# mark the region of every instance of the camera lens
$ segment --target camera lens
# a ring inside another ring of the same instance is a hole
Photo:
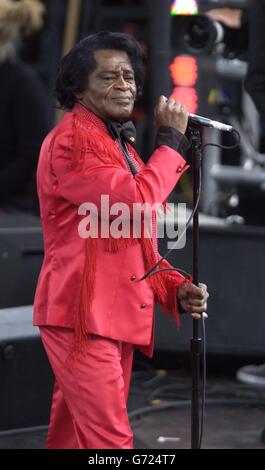
[[[207,54],[211,52],[215,44],[223,39],[224,31],[222,25],[209,19],[206,15],[195,15],[186,18],[185,22],[183,22],[183,27],[181,32],[182,40],[182,44],[185,50],[190,53],[196,55],[202,55]]]
[[[204,20],[201,16],[200,18],[196,18],[189,22],[186,27],[184,35],[184,40],[187,45],[193,49],[201,50],[205,48],[211,40],[212,35],[208,24]]]
[[[241,57],[247,49],[247,35],[245,30],[239,31],[226,27],[220,22],[214,21],[204,14],[200,14],[198,15],[181,15],[172,17],[171,32],[171,45],[173,50],[179,53],[187,53],[191,55],[200,56],[207,55],[213,53],[217,44],[223,44],[223,48],[219,48],[223,55],[234,53],[235,56]]]

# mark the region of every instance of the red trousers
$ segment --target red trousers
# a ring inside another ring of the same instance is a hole
[[[40,327],[40,333],[47,355],[55,376],[55,383],[52,401],[50,423],[47,440],[47,448],[52,449],[129,449],[133,448],[133,437],[128,418],[126,404],[129,392],[133,355],[133,345],[93,335],[88,335],[85,356],[80,357],[73,368],[66,367],[65,363],[73,344],[73,330],[59,327]]]

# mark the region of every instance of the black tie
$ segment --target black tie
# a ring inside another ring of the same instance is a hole
[[[137,174],[137,170],[131,159],[126,146],[126,142],[128,142],[132,145],[134,145],[136,140],[136,130],[134,125],[132,121],[123,122],[107,119],[106,122],[107,127],[113,139],[118,139],[119,144],[122,152],[131,171],[133,175]]]
[[[117,139],[125,141],[127,142],[134,146],[136,141],[136,130],[134,125],[132,121],[123,122],[121,121],[117,121],[109,119],[106,119],[106,124],[111,135],[114,139],[119,138]]]

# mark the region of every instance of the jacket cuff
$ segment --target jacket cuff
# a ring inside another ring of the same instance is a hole
[[[161,126],[158,131],[156,139],[156,148],[164,145],[170,147],[179,153],[183,156],[185,156],[186,152],[190,147],[190,143],[186,136],[174,128],[171,127]]]

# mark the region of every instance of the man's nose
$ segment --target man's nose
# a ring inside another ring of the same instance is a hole
[[[126,89],[124,90],[128,89],[128,84],[122,75],[118,77],[116,82],[115,83],[115,87],[121,89]]]

